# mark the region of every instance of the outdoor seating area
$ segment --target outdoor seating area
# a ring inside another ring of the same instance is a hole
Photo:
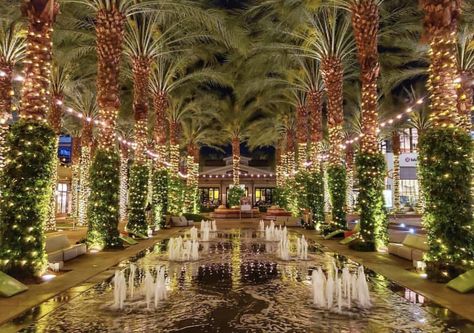
[[[45,251],[48,257],[48,262],[53,263],[58,263],[71,260],[86,253],[87,252],[87,248],[85,243],[75,244],[71,244],[67,236],[65,235],[59,235],[57,236],[47,237],[45,244]]]

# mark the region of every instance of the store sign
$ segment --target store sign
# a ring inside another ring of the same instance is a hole
[[[402,153],[399,158],[400,166],[401,167],[415,167],[417,166],[417,162],[418,154],[416,153]]]

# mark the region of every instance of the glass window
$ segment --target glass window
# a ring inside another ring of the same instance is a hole
[[[208,188],[199,188],[200,197],[201,205],[206,206],[212,207],[217,206],[219,205],[220,197],[220,192],[218,187],[210,187]]]
[[[274,188],[255,188],[255,202],[257,205],[260,204],[272,204],[273,202],[273,194]]]
[[[418,142],[418,136],[417,129],[415,128],[408,128],[400,132],[400,145],[401,151],[402,153],[415,152]]]
[[[419,192],[418,181],[416,180],[412,180],[402,179],[404,180],[400,180],[400,203],[402,207],[413,207],[413,208],[417,205],[419,197]]]
[[[58,183],[57,185],[56,198],[56,213],[61,214],[67,214],[69,211],[68,206],[69,192],[68,194],[69,188],[69,184],[65,183]]]

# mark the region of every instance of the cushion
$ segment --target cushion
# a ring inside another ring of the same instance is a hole
[[[185,223],[183,224],[188,225],[188,222],[185,216],[181,216],[180,219],[181,223]]]
[[[46,253],[53,252],[66,248],[70,247],[71,244],[70,244],[69,240],[66,235],[60,235],[56,236],[50,237],[46,239],[45,249]]]
[[[388,253],[396,255],[398,254],[398,249],[404,245],[397,243],[389,243],[387,249],[388,249]]]
[[[64,261],[63,252],[62,248],[61,250],[56,251],[47,253],[48,258],[48,262],[54,263],[57,262]]]
[[[415,261],[423,261],[424,252],[418,249],[413,249],[412,252],[412,260]]]
[[[460,275],[454,279],[448,282],[447,286],[450,288],[455,290],[461,293],[466,293],[472,290],[474,290],[474,269],[471,270],[466,272]]]
[[[350,235],[350,236],[345,238],[339,242],[340,244],[345,245],[346,245],[358,238],[358,235],[356,234],[352,234],[354,235]]]
[[[344,230],[340,229],[341,230],[336,230],[325,236],[323,238],[327,240],[332,238],[336,236],[344,233]]]
[[[412,253],[413,249],[409,247],[406,246],[402,246],[398,249],[397,254],[397,255],[403,258],[410,260],[412,260]]]
[[[172,217],[171,220],[171,225],[174,226],[187,226],[187,221],[185,222],[182,221],[180,217]]]
[[[73,246],[73,247],[68,248],[63,250],[64,261],[67,261],[75,258],[76,256],[77,258],[77,248]]]
[[[5,297],[10,297],[17,294],[22,292],[28,290],[28,287],[15,279],[0,271],[0,296]]]
[[[427,238],[424,236],[409,234],[404,238],[403,245],[424,251],[428,251]]]
[[[128,236],[120,236],[119,238],[124,242],[130,245],[134,245],[139,243],[138,242],[132,238]]]
[[[79,256],[85,254],[87,251],[87,247],[85,243],[81,243],[74,245],[76,247],[77,251],[77,255]]]

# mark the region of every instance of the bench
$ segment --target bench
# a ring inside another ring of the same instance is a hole
[[[66,235],[59,235],[57,236],[53,236],[46,239],[45,250],[47,254],[48,258],[48,262],[53,263],[70,260],[76,257],[86,253],[87,249],[86,244],[83,243],[79,244],[75,244],[71,245],[70,241]]]
[[[389,243],[388,248],[388,253],[413,261],[422,261],[424,253],[429,250],[427,243],[427,238],[424,236],[413,234],[408,234],[405,238],[402,243]]]

